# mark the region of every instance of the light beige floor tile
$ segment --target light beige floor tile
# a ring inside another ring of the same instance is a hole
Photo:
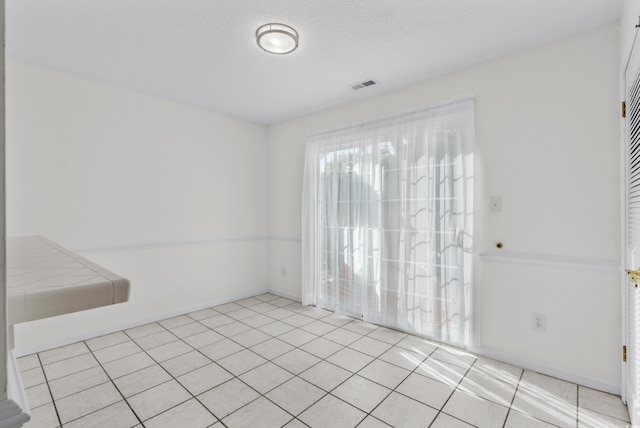
[[[156,364],[157,363],[145,353],[141,352],[124,358],[113,361],[103,365],[104,369],[111,378],[115,379]]]
[[[299,347],[317,338],[317,336],[315,335],[300,329],[295,329],[288,332],[282,334],[278,336],[278,340],[279,339],[290,344],[295,347]]]
[[[41,367],[40,361],[37,354],[29,355],[17,358],[16,360],[20,371],[23,371],[39,367]]]
[[[52,395],[55,400],[74,394],[110,381],[110,380],[102,368],[98,366],[77,373],[54,380],[49,382],[49,387]]]
[[[185,338],[183,340],[188,344],[194,348],[199,349],[214,343],[224,340],[224,336],[223,336],[216,332],[211,330],[207,330]]]
[[[228,356],[235,354],[244,349],[242,346],[234,342],[229,339],[223,339],[212,344],[199,348],[199,351],[214,361],[220,360]]]
[[[285,309],[293,311],[299,313],[305,312],[308,308],[307,306],[303,306],[300,302],[295,302],[291,304],[284,307]]]
[[[299,375],[302,379],[304,379],[326,391],[330,391],[332,390],[347,379],[352,376],[352,373],[346,370],[325,361],[322,361]]]
[[[481,428],[491,428],[503,425],[507,416],[508,408],[470,394],[457,390],[449,400],[443,409],[444,412],[468,423]]]
[[[630,422],[618,419],[589,409],[579,408],[578,411],[578,428],[626,428],[630,427]]]
[[[271,360],[292,350],[294,347],[276,338],[271,338],[271,339],[256,345],[250,348],[254,352],[267,360]]]
[[[351,428],[356,426],[368,415],[360,410],[333,396],[328,394],[308,409],[298,416],[300,420],[312,428],[332,427],[333,428]]]
[[[251,308],[252,310],[261,314],[264,314],[271,311],[278,309],[278,307],[270,304],[266,302],[264,302],[257,305],[252,306]]]
[[[308,426],[297,419],[293,419],[285,425],[284,424],[284,428],[307,428]]]
[[[464,350],[448,346],[442,345],[430,355],[430,357],[450,364],[459,366],[465,369],[469,369],[476,359],[474,355]]]
[[[191,318],[186,315],[181,315],[165,319],[157,322],[165,328],[170,330],[171,329],[185,325],[194,322]]]
[[[330,313],[329,315],[322,318],[323,321],[332,325],[340,327],[345,325],[353,321],[354,319],[350,317],[343,315],[338,315]],[[307,312],[303,312],[303,314],[307,315]]]
[[[299,349],[295,349],[271,361],[294,374],[298,374],[306,370],[320,361],[320,359],[310,354]]]
[[[171,380],[126,399],[134,411],[143,422],[152,417],[190,399],[191,395],[175,380]]]
[[[240,309],[243,307],[235,303],[231,302],[231,303],[222,304],[217,306],[215,306],[211,309],[217,310],[216,311],[224,314],[230,312]]]
[[[263,303],[263,301],[255,298],[256,297],[248,297],[250,298],[245,298],[240,300],[236,300],[234,303],[244,307],[250,307]]]
[[[380,360],[375,360],[358,372],[359,375],[393,390],[397,386],[412,372]]]
[[[385,342],[374,339],[367,337],[363,337],[349,345],[350,348],[374,357],[378,357],[389,349],[392,345]]]
[[[41,366],[36,367],[31,369],[25,370],[21,372],[21,376],[24,388],[28,388],[34,386],[45,383],[46,381],[43,370]]]
[[[298,313],[294,315],[281,319],[281,321],[285,323],[293,326],[298,328],[311,323],[315,321],[315,319],[313,318],[308,317]]]
[[[410,335],[398,342],[396,346],[415,352],[421,355],[425,358],[432,354],[440,345],[427,339],[416,336]]]
[[[64,425],[65,428],[101,428],[105,427],[114,428],[129,428],[138,424],[138,420],[127,404],[123,400],[101,409],[75,420]]]
[[[336,329],[337,327],[331,324],[326,323],[320,320],[316,320],[312,322],[301,327],[302,330],[309,332],[318,336],[324,335]]]
[[[60,427],[60,425],[55,408],[52,402],[39,407],[30,409],[30,413],[31,419],[27,423],[23,425],[23,428],[56,428]]]
[[[171,376],[159,365],[155,364],[124,376],[115,379],[114,382],[123,396],[127,398],[156,386],[171,380]]]
[[[210,309],[212,309],[221,313],[221,314],[225,314],[228,312],[237,311],[238,309],[242,309],[242,306],[241,306],[236,303],[231,302],[229,303],[225,303],[221,305],[215,306]]]
[[[264,364],[266,360],[250,350],[244,350],[225,358],[218,360],[217,363],[224,368],[236,376],[238,376],[260,365]]]
[[[394,346],[381,355],[379,359],[390,363],[402,368],[413,371],[414,369],[424,361],[425,357],[422,353],[415,352],[398,346]]]
[[[39,353],[39,357],[42,365],[46,365],[73,357],[90,352],[89,348],[85,344],[84,342],[75,343]]]
[[[455,388],[440,382],[413,372],[396,388],[396,391],[406,396],[414,399],[436,409],[441,409],[452,394]]]
[[[276,320],[281,320],[288,317],[293,315],[297,313],[292,311],[291,311],[278,307],[277,309],[263,313],[264,315]]]
[[[239,321],[257,315],[257,312],[250,310],[252,309],[246,308],[242,308],[237,310],[229,312],[226,313],[227,316]]]
[[[496,380],[510,384],[517,384],[522,376],[524,370],[522,368],[514,366],[510,364],[485,357],[479,355],[471,370],[476,371],[486,376]]]
[[[46,365],[43,366],[47,379],[50,381],[82,371],[90,368],[98,366],[98,362],[91,353],[83,354]]]
[[[578,388],[578,403],[579,407],[590,410],[625,421],[630,421],[629,414],[627,407],[621,400],[622,397],[580,386]]]
[[[248,348],[270,339],[271,339],[271,336],[258,330],[252,329],[234,336],[231,339],[236,342],[243,346]]]
[[[191,323],[170,329],[170,332],[179,338],[184,339],[203,332],[209,332],[210,330],[209,328],[198,322],[191,322]]]
[[[269,301],[270,304],[280,307],[282,307],[290,305],[297,302],[294,302],[296,301],[287,298],[281,297],[276,297],[278,298]]]
[[[260,393],[264,394],[290,379],[293,375],[280,367],[270,362],[267,362],[239,376],[240,379]]]
[[[326,359],[327,361],[339,366],[354,373],[360,370],[372,361],[374,358],[370,356],[348,348],[344,348]]]
[[[41,384],[25,389],[26,396],[30,407],[33,409],[44,405],[50,403],[53,401],[47,384]]]
[[[355,375],[347,380],[332,391],[331,394],[336,396],[365,412],[369,413],[388,396],[391,390],[362,377]]]
[[[238,379],[233,379],[198,396],[198,398],[217,418],[221,419],[254,400],[259,397],[259,394]]]
[[[392,392],[372,413],[373,416],[392,426],[397,427],[428,426],[435,418],[438,413],[438,411],[417,401],[413,400],[398,393]]]
[[[318,338],[303,345],[299,348],[305,351],[322,359],[326,358],[335,353],[344,347],[341,345],[321,337]]]
[[[368,338],[369,337],[383,341],[393,345],[408,337],[408,334],[398,331],[383,327],[381,327],[368,334]]]
[[[512,409],[509,413],[504,428],[556,428],[556,426],[516,411]]]
[[[162,362],[171,359],[180,355],[188,353],[194,349],[180,340],[174,342],[168,343],[152,349],[147,350],[147,354],[153,358],[156,362]]]
[[[471,368],[458,387],[461,390],[491,401],[501,405],[509,407],[513,400],[516,390],[517,384],[503,382],[496,379],[476,370],[475,368]]]
[[[124,332],[120,331],[114,333],[90,339],[85,341],[86,345],[93,351],[119,344],[125,342],[132,340]]]
[[[263,302],[267,302],[278,298],[279,297],[275,295],[270,293],[266,293],[259,295],[253,297]]]
[[[179,427],[198,428],[206,428],[218,421],[206,408],[195,399],[191,399],[156,416],[144,422],[146,428],[175,428]]]
[[[307,309],[302,312],[305,316],[308,316],[317,319],[319,319],[327,317],[333,313],[331,312],[326,310],[313,307],[307,307]]]
[[[415,372],[454,387],[457,386],[467,372],[467,370],[463,368],[431,358],[428,358],[416,368]]]
[[[257,315],[244,319],[243,322],[244,323],[254,328],[257,328],[265,325],[275,321],[271,318],[261,314],[257,314]]]
[[[575,428],[577,413],[577,385],[554,378],[525,370],[519,385],[512,405],[513,409],[520,412],[564,428]]]
[[[471,425],[467,424],[467,423],[453,417],[444,413],[440,413],[436,419],[430,427],[431,428],[475,428]]]
[[[324,338],[332,341],[344,346],[347,346],[363,337],[362,335],[353,332],[342,328],[338,328],[332,331],[331,331],[323,336]]]
[[[225,325],[230,324],[235,322],[235,320],[222,314],[202,320],[199,322],[211,329],[220,327]]]
[[[281,427],[291,420],[292,416],[262,396],[256,400],[243,407],[221,421],[229,428],[264,427]]]
[[[274,321],[257,328],[261,331],[272,336],[278,336],[294,329],[294,327],[279,321]]]
[[[62,423],[64,424],[114,404],[122,400],[122,397],[112,383],[105,383],[64,398],[56,400],[56,407]]]
[[[358,320],[353,320],[348,323],[343,325],[342,328],[349,330],[362,335],[366,335],[380,327],[376,325]]]
[[[232,337],[244,332],[251,330],[251,327],[243,323],[238,321],[233,322],[213,329],[220,334],[226,337]]]
[[[293,415],[298,415],[325,395],[326,392],[298,377],[294,377],[271,391],[265,395],[269,399]]]
[[[233,376],[214,362],[208,365],[181,376],[177,379],[189,392],[195,396],[199,395],[206,391],[211,389],[233,378]]]
[[[175,342],[179,339],[169,331],[164,330],[159,332],[148,335],[133,340],[143,349],[146,350],[152,349],[169,343]]]
[[[129,340],[121,343],[100,349],[92,352],[98,361],[102,364],[137,353],[143,350],[133,341]]]
[[[391,426],[387,424],[372,416],[367,416],[364,420],[363,422],[358,425],[358,428],[387,428]]]
[[[124,332],[131,338],[135,340],[136,339],[149,335],[161,332],[166,331],[163,327],[156,323],[152,323],[144,325],[125,330]]]
[[[209,308],[204,309],[188,313],[186,315],[193,319],[197,321],[199,321],[216,316],[220,315],[220,313]]]
[[[161,364],[173,377],[177,377],[209,364],[211,363],[211,360],[199,352],[197,351],[192,351],[171,359],[162,362]]]

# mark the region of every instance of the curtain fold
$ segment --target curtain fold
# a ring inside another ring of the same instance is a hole
[[[365,320],[460,345],[467,343],[469,334],[473,224],[473,154],[475,139],[472,98],[310,136],[306,147],[303,192],[302,300],[304,305],[314,305]]]

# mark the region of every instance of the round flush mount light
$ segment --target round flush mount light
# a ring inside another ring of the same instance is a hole
[[[298,33],[292,28],[284,24],[270,23],[259,27],[256,32],[256,37],[257,43],[264,51],[276,54],[287,54],[297,49],[298,45]]]

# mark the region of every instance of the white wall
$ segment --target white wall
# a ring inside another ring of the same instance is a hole
[[[620,386],[620,319],[618,269],[620,257],[618,103],[619,25],[612,24],[575,37],[427,81],[420,84],[276,125],[269,129],[270,237],[269,286],[286,293],[300,295],[300,239],[300,216],[304,147],[307,134],[444,101],[467,94],[475,94],[478,178],[484,189],[480,196],[478,247],[483,256],[479,264],[479,346],[495,355],[501,355],[548,372],[614,391]],[[546,314],[548,329],[543,333],[530,329],[531,312]],[[502,196],[503,212],[489,214],[488,196]],[[497,241],[505,243],[502,251],[494,248]],[[281,275],[281,266],[286,267],[286,276]]]
[[[267,255],[267,148],[265,127],[196,108],[8,60],[7,77],[7,231],[9,236],[40,234],[81,253],[117,273],[130,279],[132,283],[130,302],[108,308],[19,325],[16,330],[16,349],[23,348],[155,316],[211,301],[249,293],[266,287]]]

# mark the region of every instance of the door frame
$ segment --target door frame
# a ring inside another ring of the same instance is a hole
[[[625,273],[625,268],[635,269],[640,268],[627,266],[630,258],[628,252],[627,239],[628,233],[627,229],[628,215],[628,144],[627,119],[620,114],[620,135],[619,139],[620,155],[620,230],[620,274],[621,334],[621,345],[626,346],[629,342],[629,334],[628,325],[629,321],[628,306],[628,295],[629,280]],[[620,78],[619,82],[621,103],[627,101],[626,74],[637,39],[638,33],[638,26],[629,30],[629,34],[623,50],[620,65]],[[629,365],[622,361],[621,366],[621,397],[623,402],[627,403],[629,372]],[[640,15],[640,4],[636,9],[636,15]]]

